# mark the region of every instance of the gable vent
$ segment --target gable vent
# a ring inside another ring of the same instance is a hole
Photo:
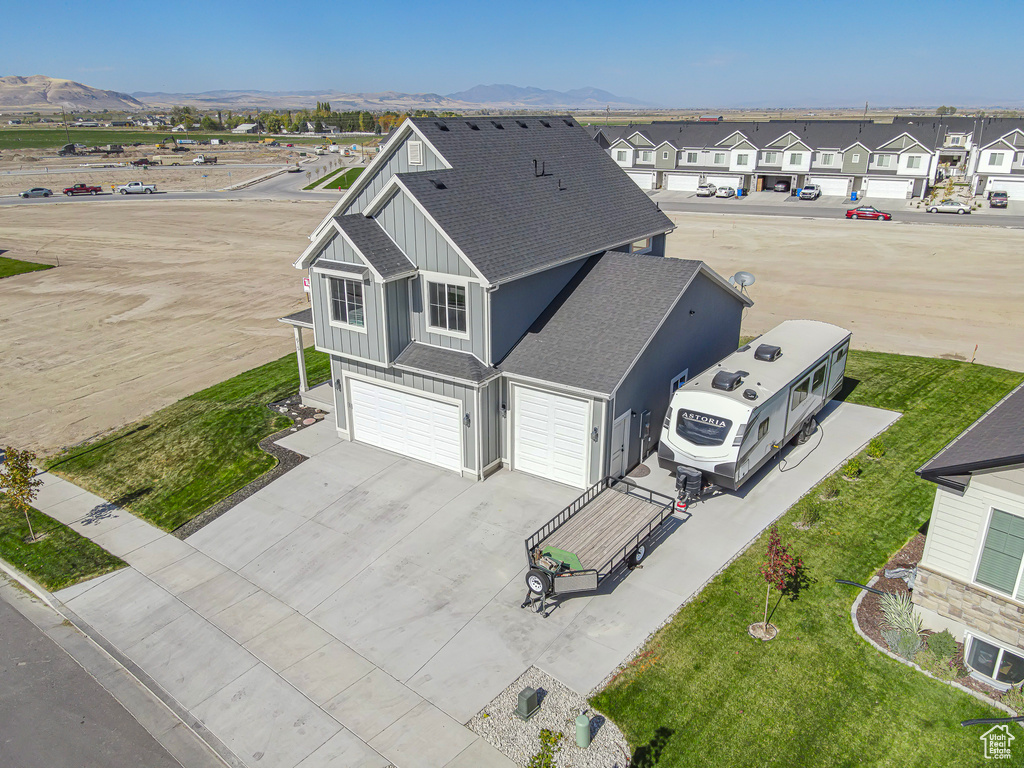
[[[471,130],[478,131],[480,130],[478,125],[476,123],[470,122],[466,122],[467,125]]]
[[[547,121],[543,119],[539,121],[541,125],[547,128],[551,128],[551,124]]]
[[[408,161],[409,165],[423,165],[422,141],[410,141],[407,143],[408,151]]]
[[[755,349],[754,356],[757,360],[768,362],[773,362],[782,355],[781,347],[767,344],[761,344]]]
[[[502,124],[495,121],[491,121],[491,123],[495,128],[499,130],[503,130],[505,128]]]
[[[524,129],[528,128],[527,124],[525,122],[518,120],[516,120],[517,125],[520,127]]]
[[[439,121],[435,121],[435,125],[439,130],[447,132],[449,129],[445,123]]]

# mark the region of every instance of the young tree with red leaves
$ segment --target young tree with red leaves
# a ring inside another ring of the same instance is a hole
[[[787,545],[783,543],[776,524],[770,530],[766,558],[759,569],[768,586],[766,596],[764,619],[765,632],[768,626],[768,609],[771,592],[773,588],[781,592],[795,579],[802,564],[802,560],[789,552]]]

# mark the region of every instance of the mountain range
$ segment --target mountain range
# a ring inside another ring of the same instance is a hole
[[[72,110],[145,110],[145,105],[128,94],[95,88],[70,80],[54,78],[42,75],[0,77],[0,109],[11,111],[56,111],[62,107]]]

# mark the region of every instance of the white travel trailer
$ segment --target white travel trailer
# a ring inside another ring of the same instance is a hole
[[[851,332],[830,324],[806,320],[786,321],[679,387],[672,396],[665,420],[658,449],[660,467],[676,471],[681,498],[694,499],[710,484],[735,491],[790,440],[803,441],[815,431],[815,416],[842,388]]]

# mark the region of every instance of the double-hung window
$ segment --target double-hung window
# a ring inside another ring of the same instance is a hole
[[[736,164],[740,166],[744,166],[748,164],[749,160],[749,154],[737,154],[736,159]]]
[[[457,285],[433,282],[428,282],[428,306],[429,326],[434,329],[457,333],[465,333],[467,329],[467,318],[466,287],[462,285]]]
[[[907,169],[921,169],[921,156],[909,156],[907,159]]]
[[[769,165],[773,164],[777,164],[779,161],[779,152],[764,152],[764,163]]]
[[[886,168],[890,167],[891,163],[891,155],[876,155],[875,160],[876,166],[880,168]]]
[[[620,149],[617,153],[617,162],[625,162],[627,159],[627,152]]]
[[[820,156],[820,164],[824,166],[833,166],[835,158],[835,153],[822,153]]]
[[[352,279],[328,278],[330,297],[330,318],[332,323],[351,326],[358,328],[365,328],[365,323],[363,293],[363,287],[361,282]]]
[[[802,163],[802,153],[796,152],[790,154],[790,159],[789,161],[790,165],[798,165]]]
[[[990,154],[989,159],[989,166],[999,166],[1003,164],[1004,160],[1004,153],[1000,152],[995,152]]]
[[[644,150],[640,152],[640,162],[647,163],[653,162],[653,151]]]
[[[686,152],[686,163],[691,164],[698,164],[698,152]]]
[[[726,153],[714,153],[714,158],[713,160],[714,164],[724,164],[726,161]]]

